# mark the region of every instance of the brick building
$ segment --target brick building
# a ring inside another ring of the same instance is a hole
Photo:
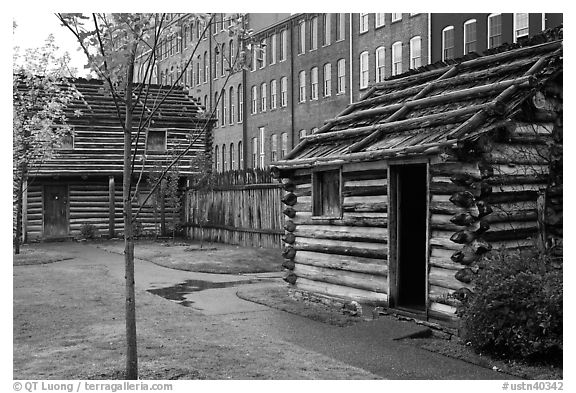
[[[562,14],[429,14],[425,13],[265,14],[244,14],[215,14],[209,34],[199,41],[204,25],[189,14],[169,14],[167,22],[173,26],[174,33],[162,42],[156,73],[158,83],[164,84],[173,82],[197,45],[194,57],[180,83],[188,87],[189,94],[209,111],[217,104],[216,113],[218,120],[213,131],[213,153],[214,169],[218,171],[267,166],[273,161],[281,158],[297,144],[302,137],[321,127],[325,119],[335,117],[346,105],[360,100],[370,85],[391,77],[433,62],[459,57],[469,52],[482,52],[489,48],[537,34],[544,29],[562,24]],[[240,44],[229,36],[226,27],[234,20],[253,30],[255,45],[248,46],[248,69],[238,70],[230,75],[227,67],[239,52]],[[221,88],[225,85],[225,89],[219,99]]]

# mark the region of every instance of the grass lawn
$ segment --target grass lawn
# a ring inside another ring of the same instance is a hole
[[[13,378],[20,380],[53,379],[109,379],[122,378],[125,360],[124,339],[124,286],[122,280],[109,275],[104,266],[75,259],[56,263],[14,267],[13,328]],[[205,316],[189,308],[183,307],[146,292],[137,290],[137,313],[140,379],[374,379],[375,375],[297,346],[290,345],[290,351],[285,351],[287,344],[267,336],[257,335],[251,329],[240,324],[231,324],[215,316]]]
[[[13,265],[16,266],[31,265],[42,264],[46,264],[64,260],[70,259],[73,257],[65,253],[57,252],[49,250],[43,250],[37,247],[39,245],[22,245],[19,255],[13,255]]]
[[[176,241],[168,240],[137,240],[135,246],[135,258],[143,259],[164,267],[188,271],[211,273],[238,274],[248,273],[281,272],[282,257],[280,249],[255,248],[237,246],[219,243],[204,243],[201,247],[199,242],[188,241],[177,239]],[[97,247],[122,255],[124,248],[124,241],[107,241],[100,243],[96,243]]]

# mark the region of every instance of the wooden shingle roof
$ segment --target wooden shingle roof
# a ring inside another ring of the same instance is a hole
[[[30,175],[35,176],[85,175],[95,174],[102,175],[121,175],[123,164],[123,129],[114,100],[101,80],[72,79],[68,82],[80,93],[80,97],[71,101],[66,109],[67,122],[73,130],[73,148],[59,148],[49,158],[37,163],[30,168]],[[202,109],[180,86],[169,92],[170,88],[166,86],[150,85],[147,97],[139,100],[134,111],[133,125],[132,150],[136,147],[136,135],[142,113],[151,113],[156,104],[161,102],[159,109],[153,114],[151,123],[140,133],[137,144],[137,158],[134,162],[134,172],[138,173],[143,166],[146,171],[158,165],[165,165],[177,154],[185,150],[192,141],[192,146],[179,163],[178,168],[182,175],[192,174],[199,171],[198,162],[193,162],[193,158],[206,151],[205,125],[208,120],[204,117]],[[146,129],[167,130],[166,151],[145,152],[146,136]],[[123,120],[125,112],[124,107],[119,103],[120,116]]]
[[[412,72],[402,77],[376,84],[357,102],[350,105],[336,117],[328,121],[316,132],[305,137],[284,159],[273,164],[281,169],[299,166],[311,166],[317,163],[337,161],[345,157],[349,160],[356,156],[361,160],[421,154],[441,146],[450,146],[461,140],[475,137],[494,128],[513,115],[521,103],[533,94],[535,89],[562,66],[562,40],[515,49],[471,59],[465,59],[438,68],[434,66],[419,72]]]

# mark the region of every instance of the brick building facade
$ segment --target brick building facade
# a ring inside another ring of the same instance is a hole
[[[172,83],[196,46],[194,58],[180,83],[188,87],[189,94],[209,111],[216,106],[217,123],[213,131],[213,153],[214,169],[218,171],[267,166],[276,159],[280,159],[298,143],[301,137],[322,126],[325,119],[333,118],[348,104],[359,100],[372,84],[430,63],[461,56],[472,51],[480,53],[489,48],[539,33],[542,29],[559,25],[562,21],[562,14],[487,14],[367,13],[321,14],[215,14],[209,34],[199,41],[204,25],[188,14],[170,14],[168,23],[176,27],[173,39],[164,39],[155,76],[160,84]],[[253,30],[254,44],[247,47],[248,67],[230,74],[226,67],[240,51],[240,43],[230,37],[226,31],[229,21],[236,21]]]

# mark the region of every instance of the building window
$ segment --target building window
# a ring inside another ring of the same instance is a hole
[[[184,32],[182,37],[183,47],[185,50],[188,46],[188,42],[189,28],[186,24],[186,26],[184,26]]]
[[[235,47],[234,40],[230,40],[229,43],[229,58],[230,68],[233,69],[235,65],[235,55],[236,55],[235,51]]]
[[[299,102],[305,102],[306,100],[306,78],[305,71],[300,71],[299,76]]]
[[[267,49],[266,38],[265,38],[260,41],[259,52],[258,64],[260,69],[264,68],[266,65],[266,55]]]
[[[218,45],[217,44],[214,48],[214,54],[213,73],[213,77],[215,80],[218,76],[220,68],[220,53]]]
[[[226,61],[227,63],[226,54],[226,45],[227,44],[223,43],[220,50],[221,61],[220,68],[220,75],[223,76],[225,75],[225,72],[228,67],[227,66]]]
[[[417,68],[421,66],[421,37],[419,36],[415,36],[417,37],[413,37],[410,41],[410,68],[413,69]]]
[[[212,107],[216,108],[216,122],[215,124],[216,128],[218,124],[218,120],[222,119],[221,118],[221,115],[219,103],[218,98],[218,92],[216,92],[214,96],[214,106]]]
[[[271,100],[270,105],[271,109],[276,109],[277,107],[277,81],[272,79],[270,87],[271,91]]]
[[[236,165],[235,158],[236,154],[235,153],[234,144],[232,143],[231,142],[229,150],[230,160],[230,170],[232,170],[236,169]]]
[[[391,16],[391,22],[393,22],[400,21],[402,18],[402,13],[392,13]]]
[[[285,29],[281,31],[280,36],[280,61],[282,61],[286,60],[287,56],[287,30]]]
[[[259,156],[259,167],[264,169],[265,165],[265,128],[263,127],[259,127],[259,137],[260,141]]]
[[[287,77],[282,77],[280,81],[281,93],[281,107],[286,107],[287,105]]]
[[[201,76],[201,68],[200,57],[198,57],[196,65],[196,70],[195,81],[196,85],[200,85],[201,81],[200,82]]]
[[[342,212],[341,199],[341,178],[340,169],[330,170],[313,172],[312,181],[312,216],[332,217],[337,218],[341,217]]]
[[[174,55],[174,37],[172,34],[169,38],[169,55],[172,56]]]
[[[276,34],[273,34],[270,38],[270,63],[271,65],[276,63],[277,49],[277,38]]]
[[[364,33],[368,31],[368,24],[369,14],[367,13],[360,13],[359,16],[359,31],[360,33]]]
[[[298,37],[299,35],[298,44],[298,54],[302,54],[305,53],[305,44],[306,40],[305,25],[305,20],[303,20],[299,23],[298,28]]]
[[[266,83],[262,83],[260,87],[261,90],[260,107],[261,112],[266,112],[267,108],[267,85]]]
[[[448,26],[442,30],[442,59],[443,61],[454,58],[454,26]]]
[[[324,89],[323,93],[324,97],[332,96],[331,95],[331,63],[328,63],[324,65],[324,70],[323,68],[324,74]]]
[[[223,144],[222,147],[222,171],[226,171],[227,169],[227,164],[228,164],[227,160],[226,145]]]
[[[323,46],[330,45],[331,41],[331,14],[327,13],[323,14]]]
[[[203,78],[203,83],[207,83],[209,71],[209,63],[208,58],[208,54],[205,50],[203,60],[203,67],[204,71]]]
[[[317,49],[318,39],[318,19],[317,17],[313,17],[310,21],[310,27],[311,31],[310,38],[310,51],[316,50]]]
[[[344,40],[345,36],[345,14],[341,13],[337,13],[339,14],[336,14],[336,41],[339,41]]]
[[[238,144],[238,159],[239,157],[238,164],[238,169],[243,169],[244,167],[244,154],[242,141],[239,141]]]
[[[225,89],[222,93],[221,101],[222,111],[221,126],[224,126],[226,123],[227,118],[228,120],[228,105],[226,93]]]
[[[368,70],[369,64],[369,56],[367,51],[365,51],[360,54],[360,76],[359,74],[360,89],[363,89],[368,87],[369,77],[369,68]]]
[[[318,68],[314,66],[311,70],[310,76],[311,82],[311,100],[317,100],[318,98]]]
[[[376,13],[375,16],[375,28],[377,28],[385,25],[385,13]]]
[[[252,139],[252,167],[254,168],[258,168],[258,139],[259,138],[255,137],[253,138]]]
[[[492,14],[488,16],[488,48],[493,48],[502,45],[502,23],[501,14]]]
[[[305,129],[301,129],[298,134],[299,138],[300,143],[303,139],[304,139],[306,135],[306,131]]]
[[[375,57],[376,69],[375,67],[376,75],[376,79],[375,79],[377,83],[384,81],[385,77],[385,49],[384,47],[381,47],[377,48],[375,53]]]
[[[285,132],[281,134],[281,151],[280,158],[282,158],[287,154],[288,142],[288,136],[286,132]]]
[[[252,101],[251,112],[252,114],[256,114],[257,113],[258,97],[258,91],[257,86],[252,86],[251,93],[251,103]]]
[[[220,164],[219,146],[217,146],[215,147],[214,158],[215,168],[217,172],[221,172]]]
[[[241,123],[243,122],[243,85],[241,84],[239,84],[237,92],[238,96],[238,122]]]
[[[337,63],[337,94],[345,94],[346,78],[345,59],[339,59]]]
[[[392,76],[397,75],[402,73],[402,44],[399,40],[398,42],[395,42],[392,46]]]
[[[278,157],[278,136],[277,134],[273,134],[272,136],[271,134],[271,160],[272,162],[277,161]]]
[[[477,51],[476,44],[477,40],[476,31],[477,24],[475,19],[471,19],[464,23],[464,55],[473,52]]]
[[[235,110],[236,112],[235,103],[235,98],[234,87],[230,87],[229,92],[229,104],[230,108],[229,117],[229,124],[232,125],[235,121]]]
[[[522,37],[528,36],[529,32],[529,13],[514,13],[514,42],[517,42],[518,39]]]
[[[181,33],[180,31],[174,36],[175,40],[175,53],[178,54],[181,52],[181,44],[182,42]]]

